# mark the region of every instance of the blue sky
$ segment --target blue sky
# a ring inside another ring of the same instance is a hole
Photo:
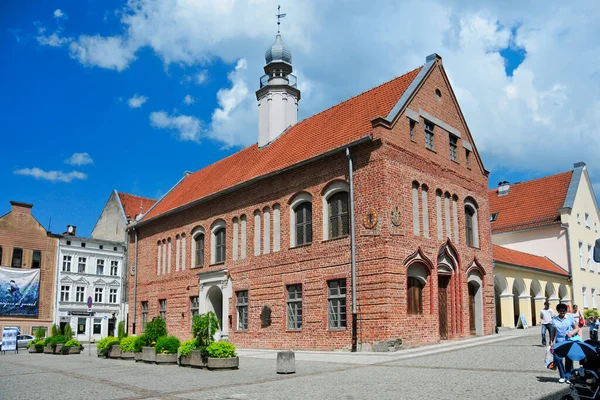
[[[34,203],[33,215],[47,228],[62,234],[67,224],[77,225],[79,235],[89,235],[112,189],[158,199],[178,181],[186,170],[195,171],[256,141],[256,108],[254,95],[264,63],[264,53],[276,34],[276,2],[267,0],[254,2],[138,0],[27,1],[5,0],[0,15],[0,49],[3,61],[0,67],[0,124],[4,149],[0,171],[5,190],[0,191],[0,214],[9,211],[9,200]],[[600,16],[593,2],[585,2],[576,10],[560,10],[561,3],[550,2],[550,7],[519,3],[505,8],[496,4],[466,1],[408,1],[401,4],[382,0],[378,7],[364,11],[360,1],[349,1],[342,11],[332,1],[280,2],[287,16],[282,22],[283,39],[291,46],[302,95],[299,118],[304,118],[423,64],[428,53],[440,53],[487,170],[491,170],[490,188],[502,180],[516,182],[571,169],[574,162],[586,161],[597,193],[600,170],[597,124],[600,120],[600,73],[596,67],[574,63],[583,54],[600,54],[593,15]],[[411,20],[402,25],[393,22],[407,14],[428,12],[429,27]]]

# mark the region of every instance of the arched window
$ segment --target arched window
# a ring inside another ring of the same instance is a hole
[[[239,221],[237,217],[234,217],[232,222],[233,228],[233,237],[232,256],[233,260],[237,260],[239,257],[238,258],[239,238]]]
[[[213,225],[211,229],[212,234],[211,243],[211,262],[212,264],[225,262],[226,256],[226,236],[225,221],[221,220],[217,220]]]
[[[160,239],[157,243],[157,275],[160,275],[161,271],[161,267],[162,263],[161,264],[162,259],[161,250],[161,242]]]
[[[296,241],[295,245],[298,246],[312,243],[312,204],[309,202],[304,202],[297,206],[294,211],[295,219],[295,233]]]
[[[420,235],[419,214],[419,193],[418,195],[419,187],[419,183],[413,180],[412,185],[412,203],[413,225],[413,233],[416,237]]]
[[[473,199],[467,198],[465,201],[465,224],[466,244],[471,247],[479,248],[478,228],[477,205]]]
[[[187,234],[183,233],[181,235],[181,260],[180,269],[181,271],[185,270],[186,250],[186,235]]]
[[[423,314],[423,292],[427,281],[428,273],[426,268],[422,264],[418,263],[410,266],[407,272],[407,314]]]
[[[254,211],[254,253],[255,257],[260,255],[261,247],[261,215],[259,210]]]
[[[195,268],[203,267],[205,260],[205,236],[204,229],[200,228],[196,228],[192,233],[192,267]]]
[[[240,243],[241,241],[241,259],[245,259],[246,257],[246,244],[247,246],[246,239],[246,234],[247,236],[246,227],[247,223],[246,219],[246,215],[242,215],[240,218],[241,233],[240,234],[241,238]]]
[[[342,181],[337,181],[329,185],[323,196],[323,239],[325,240],[343,237],[349,235],[348,192],[349,188],[347,183]]]
[[[280,251],[280,243],[281,239],[280,238],[281,232],[280,209],[280,205],[276,203],[273,207],[273,252],[276,252]]]
[[[180,267],[180,258],[181,252],[180,254],[181,239],[179,234],[177,235],[176,236],[176,258],[175,256],[176,271],[179,271]]]
[[[422,213],[423,231],[423,235],[425,238],[429,238],[429,221],[428,198],[428,187],[424,183],[421,187],[422,207]]]
[[[270,210],[268,206],[263,209],[263,254],[267,254],[270,253],[270,242],[271,234],[270,230],[271,226],[270,215]]]

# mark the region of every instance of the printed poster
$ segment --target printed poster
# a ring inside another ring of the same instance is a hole
[[[39,303],[40,269],[24,269],[0,267],[0,316],[37,316]]]

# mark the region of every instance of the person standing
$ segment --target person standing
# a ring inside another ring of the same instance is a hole
[[[556,308],[558,315],[552,319],[551,342],[551,346],[553,349],[555,344],[559,344],[567,340],[578,337],[581,330],[578,321],[575,321],[572,316],[567,314],[567,305],[561,303],[556,306]],[[554,361],[558,368],[560,377],[559,383],[563,383],[568,382],[567,376],[569,375],[573,367],[573,361],[567,357],[565,359],[565,364],[563,365],[562,359],[554,355]]]
[[[545,301],[544,306],[540,313],[540,320],[542,325],[541,329],[542,341],[542,346],[546,346],[546,332],[548,332],[548,337],[551,338],[552,322],[553,318],[557,315],[549,307],[550,303],[547,301]]]
[[[575,303],[573,306],[573,310],[571,314],[572,318],[577,322],[580,327],[581,325],[581,327],[585,325],[585,320],[584,320],[582,312],[579,310],[577,305]]]

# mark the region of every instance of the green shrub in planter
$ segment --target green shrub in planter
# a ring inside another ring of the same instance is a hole
[[[142,352],[142,348],[144,347],[148,347],[150,344],[146,335],[144,334],[140,334],[142,335],[136,336],[134,338],[134,352]]]
[[[199,345],[206,346],[210,345],[213,341],[213,337],[219,327],[219,320],[214,312],[208,312],[205,314],[195,315],[192,320],[192,331],[193,335],[196,339]]]
[[[155,346],[155,350],[156,354],[177,354],[178,349],[180,345],[180,341],[177,337],[173,336],[163,336],[158,339]]]
[[[53,347],[54,346],[58,344],[62,344],[66,343],[67,340],[66,339],[63,335],[52,336],[50,343]]]
[[[128,337],[123,337],[120,342],[120,348],[121,352],[134,352],[135,350],[135,340],[138,338],[134,336],[126,336]],[[141,352],[141,347],[140,350]]]
[[[181,343],[178,350],[178,353],[182,356],[186,357],[190,355],[191,351],[195,349],[197,345],[196,339],[190,339]]]
[[[53,324],[51,330],[51,336],[54,337],[60,335],[62,333],[60,327],[55,324]]]
[[[38,341],[45,338],[46,334],[44,329],[42,328],[38,328],[35,332],[34,337],[35,335],[35,339],[39,340]]]
[[[68,324],[66,324],[63,329],[63,335],[65,338],[65,339],[67,342],[72,339],[73,335],[72,329],[70,325]]]
[[[232,343],[225,342],[219,341],[221,342],[214,342],[209,345],[206,349],[209,357],[216,358],[223,358],[236,357],[235,347]]]
[[[109,336],[107,337],[102,339],[98,341],[97,345],[97,349],[99,353],[99,354],[106,355],[108,354],[108,352],[112,345],[118,345],[119,343],[119,339],[115,337]]]
[[[150,346],[154,346],[160,337],[167,336],[167,332],[166,325],[165,321],[159,316],[152,318],[152,321],[148,322],[144,330],[144,333],[150,345]]]
[[[65,347],[81,347],[81,343],[78,341],[74,339],[70,339],[72,340],[68,340],[65,344]]]
[[[45,344],[41,342],[37,342],[35,345],[36,351],[41,353],[41,351],[42,353],[45,346]]]
[[[121,342],[123,338],[128,337],[128,335],[125,330],[125,326],[124,321],[120,321],[118,325],[118,337]]]

